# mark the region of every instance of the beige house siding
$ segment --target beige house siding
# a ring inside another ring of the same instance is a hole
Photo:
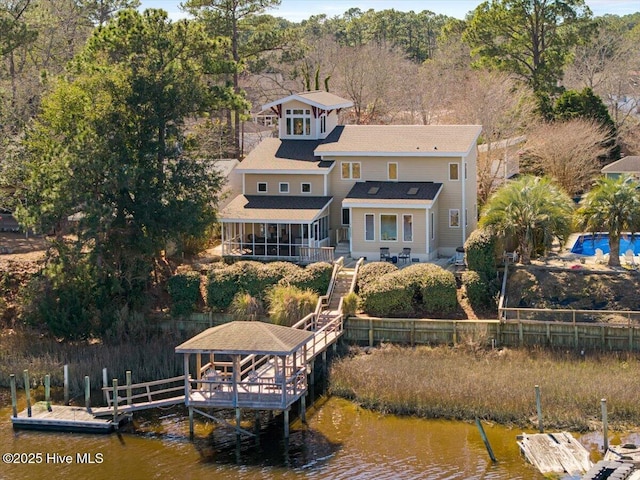
[[[396,255],[406,247],[411,248],[412,257],[419,258],[424,261],[428,259],[427,249],[426,220],[425,209],[385,208],[368,208],[352,207],[351,212],[351,220],[352,230],[351,245],[352,257],[364,256],[371,260],[377,260],[381,247],[389,247],[391,255]],[[394,241],[381,241],[380,222],[380,217],[384,214],[396,215],[397,234],[398,238]],[[365,241],[365,217],[368,213],[374,215],[374,230],[375,234],[374,241]],[[412,215],[412,241],[403,241],[403,215]]]
[[[466,236],[468,237],[472,231],[477,228],[478,218],[477,189],[477,148],[474,148],[466,159],[467,167],[467,177],[465,182],[466,192],[466,204],[468,212],[468,223],[466,229]]]
[[[325,196],[324,187],[324,181],[325,175],[319,175],[303,174],[299,175],[293,174],[268,174],[245,174],[244,183],[244,195],[298,195]],[[284,194],[280,193],[279,186],[281,182],[289,183],[289,193]],[[311,193],[302,193],[302,183],[311,183]],[[258,191],[258,183],[267,183],[267,193]]]
[[[436,237],[438,253],[443,256],[454,255],[456,247],[463,245],[463,233],[468,236],[475,227],[474,207],[477,201],[475,178],[475,149],[467,160],[467,179],[463,181],[464,169],[461,157],[343,157],[331,158],[336,164],[329,176],[329,192],[334,198],[331,208],[331,229],[334,230],[341,226],[342,201],[357,181],[377,180],[388,181],[388,163],[397,162],[398,181],[430,181],[442,183],[443,188],[434,207],[437,233]],[[466,193],[466,208],[469,213],[468,225],[464,233],[462,227],[449,227],[449,209],[456,209],[460,211],[460,222],[462,222],[464,211],[462,199],[463,182]],[[343,162],[360,162],[360,179],[345,180],[341,178]],[[458,181],[449,181],[449,163],[458,163]],[[358,232],[352,218],[352,231]]]

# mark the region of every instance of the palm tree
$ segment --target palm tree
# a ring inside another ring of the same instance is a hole
[[[581,207],[576,211],[578,228],[594,233],[599,232],[608,232],[610,252],[608,266],[620,266],[619,251],[620,240],[622,233],[627,231],[634,233],[640,229],[640,184],[630,176],[624,175],[616,179],[606,178],[601,178],[596,181],[593,188],[586,194],[581,203]]]
[[[516,180],[510,181],[494,193],[485,206],[480,219],[480,227],[490,227],[496,234],[505,237],[513,237],[517,242],[517,250],[523,264],[530,264],[532,254],[537,251],[539,247],[549,248],[556,236],[563,240],[570,231],[573,212],[573,202],[564,191],[549,179],[532,176],[524,176]]]

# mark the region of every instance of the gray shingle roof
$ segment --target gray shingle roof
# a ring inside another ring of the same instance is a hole
[[[320,145],[316,148],[315,153],[319,155],[333,154],[338,155],[356,155],[360,153],[381,156],[392,154],[400,154],[408,156],[425,156],[466,155],[476,144],[477,139],[481,132],[482,127],[478,125],[348,125],[336,127]]]
[[[297,350],[312,338],[313,332],[261,322],[247,321],[235,321],[208,329],[183,343],[175,348],[176,353],[216,352],[230,354],[243,354],[284,355],[289,354]]]
[[[322,161],[319,157],[314,155],[314,151],[321,141],[316,140],[282,140],[275,138],[268,138],[263,140],[258,145],[235,169],[240,171],[247,170],[300,170],[325,172],[334,162]]]
[[[365,199],[388,200],[434,200],[438,193],[442,187],[442,183],[426,182],[395,182],[375,181],[357,182],[346,196],[346,199]],[[415,194],[409,194],[410,191],[415,191]]]
[[[640,156],[626,156],[619,160],[607,165],[601,169],[602,173],[625,173],[640,172]]]
[[[239,195],[228,204],[220,213],[221,219],[246,221],[253,220],[262,222],[269,221],[293,221],[308,222],[313,221],[332,200],[332,197],[301,196],[275,195],[271,196],[251,195]]]

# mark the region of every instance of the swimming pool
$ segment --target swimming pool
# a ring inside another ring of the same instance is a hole
[[[595,235],[589,234],[581,234],[577,239],[571,249],[572,253],[587,255],[595,255],[595,250],[599,248],[605,254],[609,253],[609,238],[608,233],[600,233]],[[619,255],[623,255],[629,249],[633,250],[635,255],[640,254],[640,236],[634,236],[632,241],[630,234],[623,234],[620,240],[620,250]]]

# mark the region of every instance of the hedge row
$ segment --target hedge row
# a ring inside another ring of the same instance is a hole
[[[169,278],[167,287],[171,300],[171,314],[176,317],[190,314],[195,310],[201,298],[200,289],[201,277],[198,272],[191,271],[186,273],[175,275]]]
[[[223,310],[227,309],[238,292],[245,292],[259,299],[264,301],[267,288],[278,283],[296,286],[302,289],[310,289],[320,295],[326,294],[333,268],[331,264],[323,262],[309,265],[305,268],[286,262],[261,263],[253,261],[243,261],[211,270],[207,278],[207,306],[214,309]]]
[[[395,270],[374,278],[372,273],[377,269],[383,270],[388,267],[379,266],[371,267],[371,272],[367,272],[368,278],[360,284],[361,308],[369,315],[389,317],[400,317],[424,314],[445,313],[453,310],[457,307],[456,284],[453,274],[434,264],[415,264],[401,270]]]

